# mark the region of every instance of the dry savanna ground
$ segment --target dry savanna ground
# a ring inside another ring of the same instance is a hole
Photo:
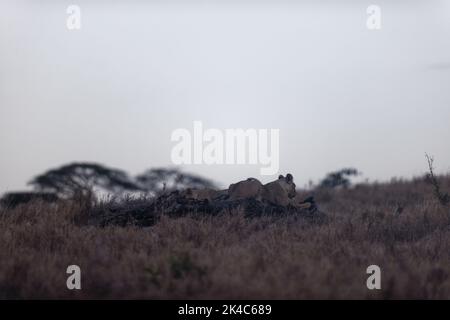
[[[13,209],[0,209],[0,299],[43,298],[79,299],[104,298],[134,299],[138,298],[213,299],[415,299],[450,299],[450,209],[437,201],[432,188],[423,178],[410,181],[394,181],[384,184],[361,185],[345,190],[316,191],[315,196],[320,209],[327,214],[327,220],[320,223],[298,216],[246,218],[240,210],[215,216],[192,214],[177,218],[163,217],[153,226],[144,228],[134,226],[120,227],[116,226],[98,227],[84,223],[85,207],[81,202],[68,202],[52,205],[37,203],[20,206]],[[67,266],[73,264],[81,266],[81,291],[71,291],[66,288]],[[381,267],[381,290],[368,290],[366,286],[366,268],[373,263]],[[450,190],[450,177],[439,177],[443,189]]]

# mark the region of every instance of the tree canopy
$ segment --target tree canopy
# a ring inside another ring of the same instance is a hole
[[[38,192],[48,192],[56,194],[62,198],[70,198],[77,194],[85,194],[91,192],[103,192],[111,194],[118,195],[125,193],[150,193],[154,194],[163,191],[181,190],[188,188],[214,188],[215,184],[211,180],[195,175],[182,172],[177,169],[158,168],[154,169],[150,169],[135,177],[131,177],[129,174],[122,170],[107,167],[103,165],[95,163],[71,163],[58,168],[49,170],[33,178],[29,183]]]
[[[350,186],[351,182],[350,177],[359,175],[360,173],[357,169],[353,168],[345,168],[334,172],[328,173],[326,177],[319,183],[319,188],[334,188],[341,187],[346,188]]]
[[[206,178],[192,174],[184,173],[177,169],[157,168],[153,169],[149,169],[135,178],[142,189],[154,192],[177,190],[182,190],[188,188],[198,189],[205,188],[215,188],[216,186],[214,182]]]
[[[36,190],[43,192],[52,192],[64,197],[70,197],[77,193],[83,193],[100,190],[112,193],[120,193],[124,191],[140,191],[139,186],[130,178],[126,172],[118,169],[109,168],[96,163],[72,163],[46,172],[35,177],[29,184],[33,186]]]

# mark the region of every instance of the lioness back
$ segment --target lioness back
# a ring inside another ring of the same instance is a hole
[[[230,185],[228,191],[229,199],[234,200],[251,198],[260,199],[261,197],[263,184],[258,180],[253,178],[249,178],[249,179]]]

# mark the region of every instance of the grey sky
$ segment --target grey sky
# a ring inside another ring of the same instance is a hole
[[[384,180],[394,176],[412,177],[426,170],[425,151],[435,156],[438,172],[450,171],[450,1],[344,1],[339,6],[328,0],[325,4],[266,1],[258,5],[256,1],[226,4],[222,1],[169,1],[168,5],[161,1],[62,1],[0,0],[0,192],[21,189],[32,176],[49,168],[73,161],[94,161],[125,169],[134,174],[150,167],[170,165],[171,133],[176,128],[192,128],[193,120],[201,120],[206,128],[279,128],[281,138],[280,171],[293,173],[298,186],[302,186],[310,179],[317,180],[329,171],[346,166],[356,166],[367,178]],[[272,177],[259,177],[259,166],[194,166],[186,166],[184,170],[203,174],[225,184],[253,175],[266,181]],[[66,9],[69,4],[78,4],[82,10],[82,30],[69,32],[66,27]],[[372,32],[366,28],[366,8],[371,4],[380,5],[382,12],[382,30]]]

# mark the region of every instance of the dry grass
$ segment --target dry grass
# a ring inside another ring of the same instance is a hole
[[[450,299],[450,210],[434,198],[433,191],[423,178],[412,181],[394,181],[390,184],[362,185],[350,190],[318,191],[316,196],[319,207],[329,215],[328,223],[316,224],[298,217],[273,218],[269,217],[246,219],[241,212],[213,217],[190,216],[175,218],[163,217],[156,225],[146,228],[130,227],[111,227],[99,228],[85,224],[86,206],[79,202],[50,205],[36,203],[11,209],[3,209],[0,213],[0,298],[150,298],[299,299],[343,299],[410,299],[415,298],[438,299]],[[82,291],[69,291],[66,287],[66,267],[71,264],[80,265],[82,272]],[[380,265],[382,272],[382,290],[369,291],[366,287],[366,267],[372,264]],[[443,189],[450,190],[450,177],[439,177]]]

